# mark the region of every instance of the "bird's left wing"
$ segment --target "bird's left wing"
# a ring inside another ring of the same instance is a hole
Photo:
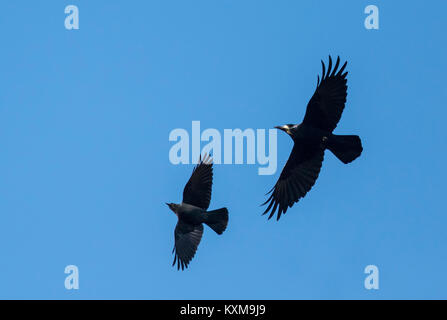
[[[213,175],[212,164],[213,166],[212,160],[209,155],[205,155],[205,157],[199,159],[199,164],[195,167],[191,176],[183,191],[183,203],[186,203],[207,210],[209,206],[211,198],[212,186]]]
[[[317,87],[312,97],[308,103],[303,123],[331,132],[335,129],[340,119],[345,106],[347,94],[347,82],[346,78],[347,72],[343,73],[348,62],[344,63],[342,67],[338,69],[340,62],[339,56],[333,69],[332,66],[332,60],[329,55],[329,62],[327,72],[325,65],[322,60],[322,74],[321,83],[319,76],[318,78]]]
[[[305,196],[315,183],[318,177],[324,158],[324,147],[320,145],[313,146],[300,144],[295,143],[288,160],[276,184],[269,193],[271,195],[263,205],[269,204],[263,214],[264,215],[271,211],[268,219],[272,218],[277,210],[277,220],[280,220],[281,214],[285,214],[288,208]]]
[[[201,240],[203,233],[203,224],[196,225],[196,226],[179,221],[175,229],[175,245],[173,251],[175,253],[175,257],[172,265],[175,266],[176,262],[178,271],[180,268],[183,270],[188,267],[188,265],[194,256],[197,250],[199,244]]]

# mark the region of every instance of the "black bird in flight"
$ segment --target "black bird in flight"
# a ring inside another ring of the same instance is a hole
[[[351,162],[360,156],[363,149],[359,135],[336,135],[332,133],[340,119],[345,105],[347,93],[347,81],[346,77],[348,72],[344,72],[347,62],[339,69],[340,58],[338,57],[334,67],[332,69],[332,60],[330,56],[327,71],[323,60],[321,83],[318,75],[317,88],[308,104],[302,124],[290,124],[274,127],[287,133],[294,140],[294,145],[288,160],[276,184],[269,192],[270,196],[263,205],[269,203],[263,215],[270,211],[269,220],[277,211],[277,220],[284,214],[310,190],[318,177],[324,158],[324,152],[327,148],[340,160],[346,164]]]
[[[211,211],[207,211],[210,203],[212,190],[212,181],[213,177],[212,160],[207,154],[204,159],[200,159],[183,191],[183,199],[182,204],[166,203],[169,207],[178,217],[178,221],[175,230],[175,243],[173,251],[175,255],[173,266],[177,263],[177,269],[185,270],[195,254],[202,237],[203,231],[203,222],[220,235],[225,231],[228,223],[228,212],[227,208],[223,208]]]

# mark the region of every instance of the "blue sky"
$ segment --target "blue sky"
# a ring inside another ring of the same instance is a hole
[[[445,142],[447,50],[445,39],[447,2],[443,1],[414,1],[187,1],[56,1],[18,1],[1,3],[0,17],[0,255],[0,298],[85,299],[380,299],[447,298],[447,247],[445,200]],[[221,237],[207,228],[196,256],[185,273],[171,267],[175,217],[164,202],[181,202],[181,192],[192,170],[192,165],[172,165],[169,161],[169,133],[176,128],[191,129],[191,121],[200,120],[202,128],[266,128],[302,120],[306,105],[315,88],[317,74],[321,73],[320,61],[330,54],[348,60],[348,101],[336,134],[360,134],[364,147],[363,155],[350,165],[344,165],[328,152],[318,182],[309,194],[276,223],[261,216],[265,192],[273,186],[289,154],[293,142],[284,133],[278,133],[278,172],[272,176],[258,176],[257,165],[216,165],[211,208],[229,207],[231,224]],[[380,270],[380,290],[364,289],[364,268],[373,263]],[[80,290],[66,290],[64,268],[72,263],[80,268]],[[80,30],[65,30],[65,5],[76,4],[80,12]],[[380,9],[380,30],[366,30],[364,8],[373,3]]]

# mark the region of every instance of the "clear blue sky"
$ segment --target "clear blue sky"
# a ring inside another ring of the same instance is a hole
[[[447,214],[445,209],[447,89],[446,1],[396,1],[168,1],[54,1],[3,1],[0,11],[0,298],[79,299],[273,299],[332,298],[340,299],[447,298]],[[207,228],[196,256],[185,273],[171,267],[174,227],[177,219],[164,203],[181,201],[181,192],[192,170],[192,165],[172,165],[168,160],[170,130],[177,128],[190,129],[192,120],[200,120],[203,128],[268,128],[290,122],[300,122],[321,70],[320,59],[327,59],[328,53],[348,60],[348,101],[337,134],[360,134],[364,145],[364,154],[351,165],[344,165],[327,152],[322,172],[313,190],[278,222],[261,217],[264,194],[273,186],[289,154],[293,142],[284,133],[278,133],[278,172],[272,176],[257,176],[257,165],[216,165],[211,208],[229,207],[231,224],[221,237]],[[364,288],[364,268],[371,263],[380,269],[380,290],[371,292]],[[80,30],[68,31],[64,28],[65,5],[76,4],[80,11]],[[80,289],[72,292],[64,289],[65,265],[78,265],[80,273]],[[380,9],[380,30],[364,29],[364,8],[373,3]]]

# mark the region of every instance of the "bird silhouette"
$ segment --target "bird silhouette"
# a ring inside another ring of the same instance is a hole
[[[263,205],[269,204],[263,214],[270,212],[268,219],[272,218],[277,211],[277,220],[290,208],[310,191],[318,177],[323,163],[325,150],[329,149],[338,159],[347,164],[359,157],[363,149],[360,137],[356,135],[336,135],[332,133],[338,124],[345,106],[347,91],[347,81],[346,77],[348,72],[344,72],[347,62],[339,69],[340,61],[339,56],[332,69],[332,59],[329,55],[328,70],[322,60],[322,78],[318,77],[316,90],[308,103],[305,115],[301,124],[290,124],[274,127],[287,133],[295,142],[288,160],[282,171],[278,180],[273,188],[268,192],[270,196]]]
[[[194,169],[191,176],[184,189],[183,194],[183,200],[181,204],[170,203],[166,203],[169,207],[178,217],[178,221],[174,231],[175,239],[175,243],[173,251],[175,254],[173,266],[177,263],[177,270],[187,268],[195,254],[203,234],[203,223],[207,225],[219,235],[225,231],[228,223],[228,212],[227,208],[223,208],[211,211],[207,211],[211,199],[213,175],[212,160],[209,155],[205,155],[203,159],[200,157],[198,165]]]

